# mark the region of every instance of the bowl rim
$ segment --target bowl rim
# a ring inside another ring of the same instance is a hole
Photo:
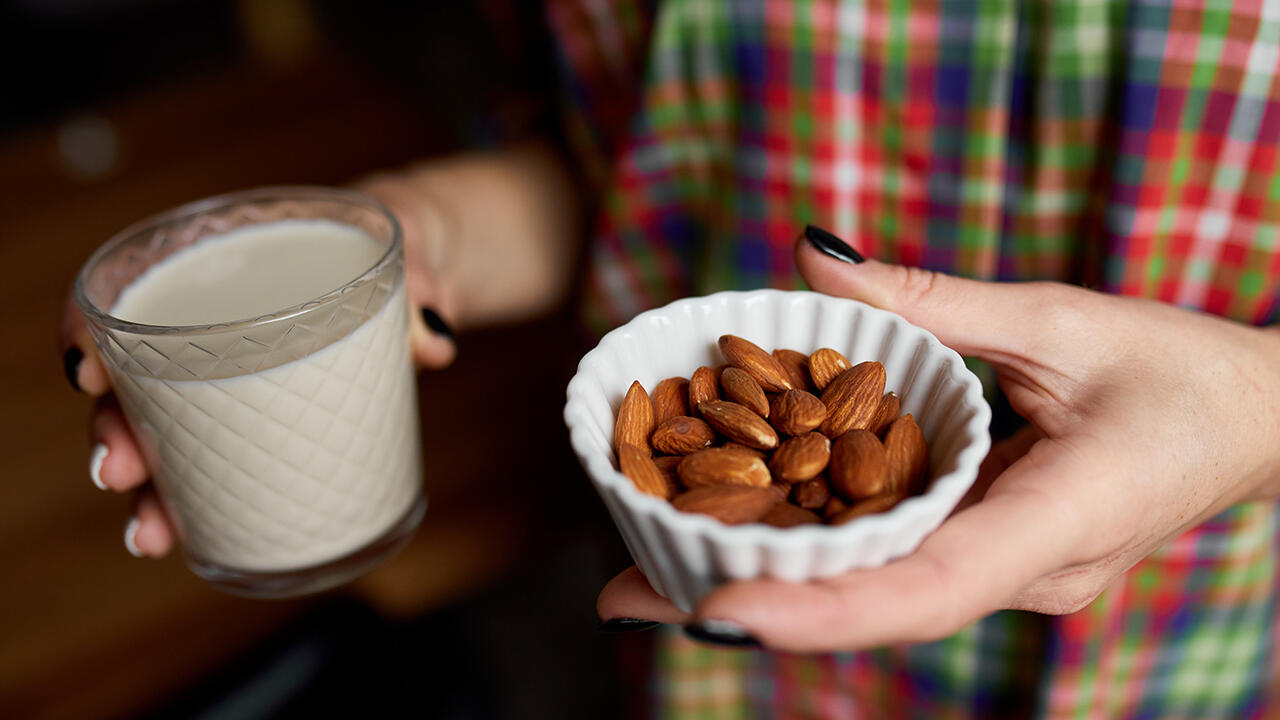
[[[979,466],[989,451],[991,410],[983,394],[981,382],[956,351],[942,344],[932,333],[891,312],[855,300],[809,291],[759,290],[742,291],[731,290],[680,299],[640,313],[627,322],[607,332],[592,349],[582,356],[566,390],[564,415],[571,446],[600,494],[607,490],[637,511],[683,532],[701,534],[736,543],[750,542],[782,548],[812,545],[845,545],[860,537],[882,533],[917,522],[932,523],[931,505],[942,500],[939,488],[954,498],[947,513],[952,512],[976,479]],[[595,389],[588,386],[588,371],[605,346],[631,331],[638,324],[704,304],[759,302],[759,297],[775,303],[800,298],[811,302],[854,305],[858,312],[881,318],[925,339],[930,351],[943,357],[950,374],[965,385],[962,408],[974,412],[962,427],[969,440],[955,455],[955,468],[935,479],[928,493],[905,499],[888,512],[871,515],[837,526],[820,524],[783,528],[757,523],[726,525],[706,515],[677,511],[668,500],[644,494],[612,464],[612,442],[607,453],[599,453],[590,439],[585,397]]]

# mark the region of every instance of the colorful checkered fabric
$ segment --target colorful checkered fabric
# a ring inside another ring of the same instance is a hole
[[[877,258],[988,280],[1054,279],[1175,303],[1256,324],[1280,322],[1280,1],[936,0],[688,0],[652,5],[638,0],[552,0],[549,15],[566,70],[567,126],[593,177],[606,188],[593,250],[589,313],[601,328],[676,297],[734,288],[798,286],[790,255],[793,238],[805,222],[826,227]],[[663,646],[656,685],[663,715],[696,717],[931,718],[973,717],[1160,718],[1280,716],[1280,667],[1275,656],[1280,516],[1274,503],[1236,506],[1163,548],[1133,569],[1085,610],[1062,618],[1000,612],[941,642],[865,653],[807,657],[710,651],[676,637]]]

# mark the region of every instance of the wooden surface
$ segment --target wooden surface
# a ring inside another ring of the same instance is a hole
[[[370,170],[406,162],[433,150],[430,113],[402,102],[396,93],[344,61],[328,60],[268,75],[249,66],[127,99],[100,111],[117,133],[120,160],[113,172],[93,182],[76,180],[58,165],[55,127],[42,128],[0,144],[0,306],[7,308],[4,351],[0,352],[0,450],[3,454],[0,514],[0,713],[8,717],[128,717],[191,684],[325,598],[268,602],[244,600],[217,593],[191,575],[176,556],[154,562],[130,558],[120,542],[129,499],[95,489],[87,476],[89,399],[71,391],[63,376],[54,333],[67,286],[87,255],[115,231],[153,212],[210,194],[265,184],[340,184]],[[573,503],[595,503],[567,450],[560,417],[564,386],[579,349],[566,321],[553,320],[463,337],[457,366],[421,379],[427,482],[431,502],[422,530],[399,556],[343,593],[358,593],[387,615],[413,615],[459,599],[509,570],[555,531],[555,512],[575,513]],[[493,397],[517,399],[506,422],[529,430],[493,453]],[[513,344],[535,349],[531,361],[511,371],[508,353]]]

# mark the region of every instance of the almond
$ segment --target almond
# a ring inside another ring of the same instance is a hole
[[[927,448],[925,439],[921,430],[911,414],[906,414],[894,421],[885,432],[884,445],[887,458],[888,472],[887,486],[889,491],[909,495],[919,494],[924,488],[927,466]]]
[[[695,370],[691,377],[688,389],[689,415],[697,412],[699,404],[720,399],[718,377],[711,368],[703,366]]]
[[[869,424],[868,429],[875,434],[883,438],[884,432],[894,420],[898,418],[900,411],[900,402],[897,394],[891,391],[883,396],[875,414]]]
[[[673,417],[690,415],[689,404],[689,380],[682,377],[672,377],[663,380],[656,386],[651,394],[651,399],[654,407],[655,425],[660,425],[667,420]]]
[[[720,448],[708,448],[686,456],[678,465],[678,473],[684,485],[690,489],[711,485],[742,485],[766,488],[770,485],[771,479],[765,461],[746,453]]]
[[[802,353],[791,349],[780,348],[774,350],[772,354],[782,367],[792,384],[794,389],[798,389],[811,391],[813,387],[810,376],[809,367],[809,357]]]
[[[753,487],[738,485],[713,485],[691,489],[675,497],[672,501],[673,506],[678,510],[708,515],[726,524],[734,525],[757,521],[779,502],[775,493],[767,487]]]
[[[770,421],[778,431],[786,435],[799,436],[815,429],[826,419],[828,411],[826,406],[819,398],[804,390],[794,389],[780,394],[774,398],[771,409]]]
[[[793,483],[811,480],[825,469],[830,457],[831,441],[825,436],[815,432],[811,432],[788,439],[781,443],[770,459],[768,466],[776,479]]]
[[[769,486],[778,496],[780,501],[783,502],[787,501],[791,491],[791,484],[786,482],[780,482],[775,479]]]
[[[714,401],[701,403],[698,407],[700,414],[710,425],[730,439],[746,446],[762,450],[770,450],[778,446],[778,436],[772,427],[761,417],[744,406],[730,401]]]
[[[816,510],[823,507],[833,498],[826,478],[819,476],[810,480],[793,484],[791,491],[791,501],[801,508]]]
[[[852,366],[845,356],[832,348],[821,348],[810,355],[808,362],[809,372],[814,385],[819,391],[823,391],[834,378]]]
[[[633,445],[649,453],[650,449],[649,439],[654,429],[654,412],[650,399],[645,389],[638,381],[634,381],[629,388],[618,411],[615,424],[614,441],[616,449],[626,445]]]
[[[729,364],[745,371],[753,377],[765,392],[780,392],[794,388],[778,360],[758,346],[743,338],[733,335],[722,335],[718,341],[719,348]]]
[[[654,449],[660,452],[671,455],[687,455],[709,446],[715,438],[715,433],[709,425],[702,420],[687,416],[676,416],[660,424],[653,433],[651,441]]]
[[[875,435],[864,429],[856,429],[839,436],[832,444],[829,468],[829,476],[832,489],[847,500],[854,501],[879,494],[885,489],[888,475],[888,463],[884,447]]]
[[[763,451],[732,441],[724,442],[720,447],[723,449],[743,452],[747,453],[764,461],[768,458]]]
[[[762,417],[767,418],[770,413],[770,404],[758,382],[749,374],[745,371],[735,367],[728,367],[723,371],[720,380],[725,399],[741,404]]]
[[[661,456],[653,458],[653,462],[663,474],[664,479],[669,490],[668,497],[673,497],[684,490],[683,484],[680,480],[677,469],[679,462],[683,460],[683,456]]]
[[[848,504],[837,496],[831,495],[826,504],[822,508],[821,513],[830,523],[830,519],[847,509]]]
[[[903,498],[902,494],[892,493],[883,493],[855,503],[840,511],[828,516],[827,522],[832,525],[838,525],[866,515],[881,513],[889,510],[896,506]]]
[[[671,499],[670,489],[661,471],[647,452],[632,444],[626,444],[619,447],[619,463],[621,472],[631,480],[637,489],[643,493],[666,499]]]
[[[853,429],[866,429],[878,410],[885,388],[886,377],[884,367],[878,362],[870,361],[861,363],[844,371],[829,383],[821,398],[828,411],[827,416],[817,430],[833,439]]]
[[[821,519],[816,513],[787,503],[783,502],[774,506],[760,518],[759,522],[782,528],[793,527],[799,525],[820,523]]]

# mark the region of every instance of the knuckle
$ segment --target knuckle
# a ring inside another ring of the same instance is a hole
[[[900,288],[901,298],[908,304],[915,305],[925,302],[936,294],[935,290],[940,277],[937,273],[921,268],[910,266],[898,266],[898,284]]]

